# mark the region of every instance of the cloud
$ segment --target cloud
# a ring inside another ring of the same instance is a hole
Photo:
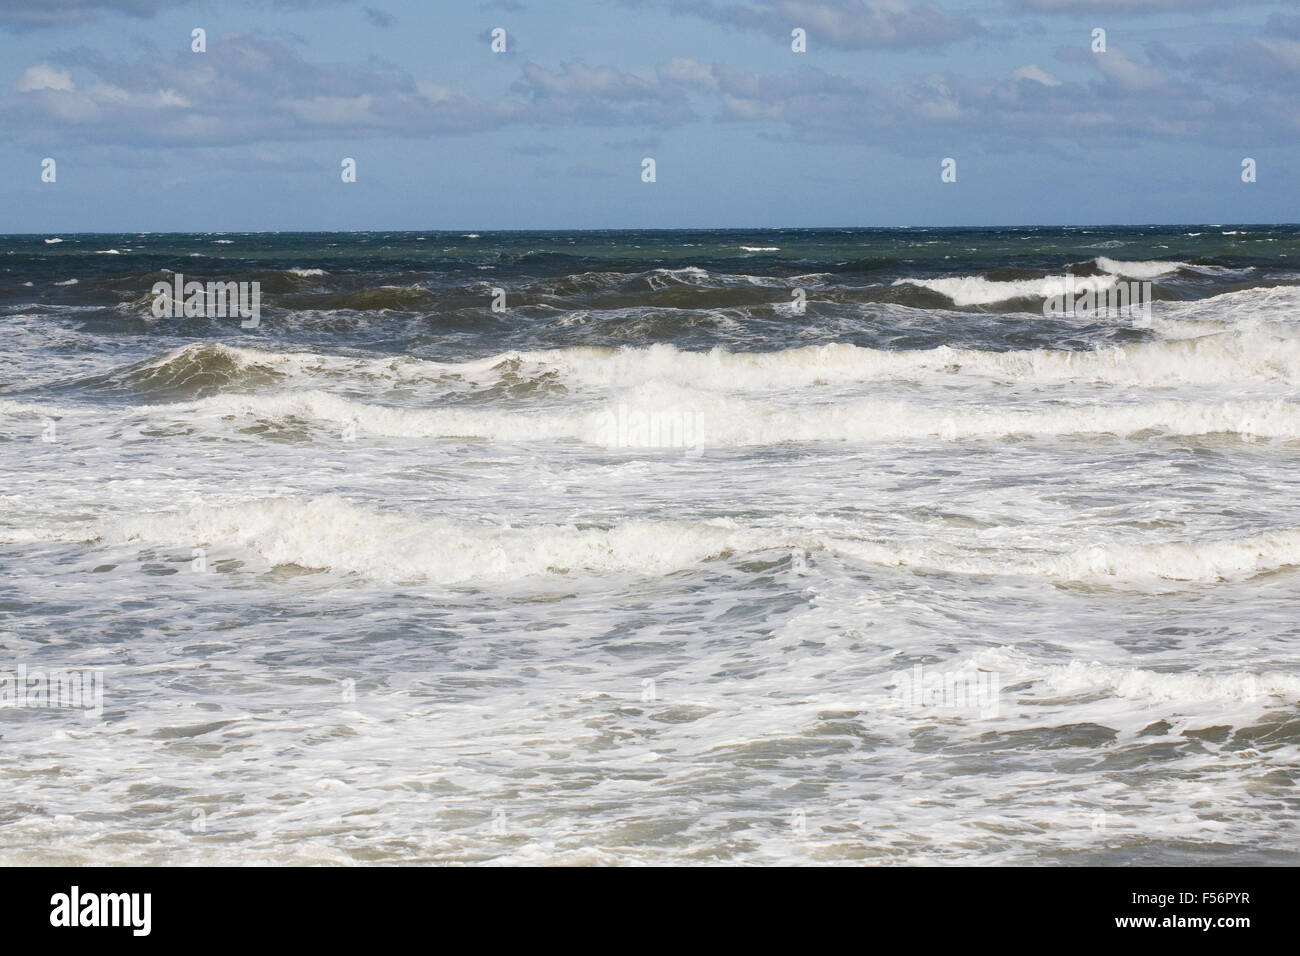
[[[519,155],[538,157],[552,155],[556,154],[560,152],[558,148],[548,144],[525,144],[516,147],[511,151]]]
[[[1286,96],[1201,87],[1185,79],[1171,77],[1154,64],[1135,60],[1118,50],[1099,55],[1072,47],[1059,51],[1062,60],[1088,66],[1096,78],[1065,80],[1031,63],[999,80],[951,72],[899,78],[889,83],[869,82],[808,67],[786,74],[741,73],[724,66],[677,59],[659,67],[661,79],[690,90],[695,97],[714,97],[719,121],[750,125],[763,135],[808,143],[868,143],[908,154],[945,152],[964,146],[986,152],[1060,151],[1076,144],[1124,146],[1161,141],[1225,144],[1235,147],[1240,143],[1295,143],[1300,137],[1300,121]],[[1293,52],[1284,40],[1271,40],[1277,57]]]
[[[410,138],[491,131],[505,127],[547,127],[555,125],[669,127],[697,118],[683,89],[654,75],[644,77],[609,66],[568,62],[553,70],[528,61],[508,94],[487,99],[430,77],[414,77],[399,70],[306,61],[296,49],[259,37],[228,35],[209,39],[209,54],[201,57],[182,50],[165,59],[150,49],[133,59],[113,58],[89,49],[66,50],[24,70],[11,96],[0,96],[0,124],[31,141],[44,141],[56,130],[60,139],[87,144],[136,143],[143,146],[202,146],[299,140],[346,135],[356,138],[384,135]]]
[[[23,72],[15,95],[0,101],[0,119],[38,140],[57,127],[64,139],[89,143],[135,142],[144,145],[216,145],[309,139],[345,130],[359,136],[380,134],[415,135],[488,129],[512,119],[517,108],[507,103],[488,103],[451,89],[436,96],[408,75],[337,64],[310,63],[291,47],[261,38],[226,35],[209,39],[209,55],[197,56],[186,50],[164,59],[150,49],[134,59],[114,59],[87,48],[63,52]],[[89,76],[84,84],[74,81],[80,73]]]
[[[41,90],[52,90],[64,92],[75,92],[75,86],[69,73],[57,70],[46,64],[37,64],[24,71],[15,86],[19,93],[26,93]]]
[[[1033,81],[1049,87],[1061,86],[1061,81],[1049,73],[1044,71],[1034,64],[1028,64],[1017,69],[1012,73],[1013,78]]]
[[[642,99],[653,96],[653,88],[646,80],[610,67],[592,68],[581,62],[564,63],[558,71],[552,72],[531,61],[524,66],[524,89],[538,97],[600,96],[619,100]]]
[[[0,24],[15,30],[32,29],[84,22],[95,19],[102,14],[147,18],[178,5],[170,0],[0,0]]]
[[[385,29],[390,27],[395,23],[395,19],[391,14],[373,7],[364,7],[363,13],[368,22],[372,25],[378,28]]]
[[[1273,36],[1284,36],[1300,40],[1300,16],[1286,16],[1278,14],[1274,14],[1269,17],[1265,27],[1265,34]]]
[[[1119,88],[1129,92],[1148,92],[1159,89],[1167,83],[1167,76],[1157,68],[1135,62],[1117,50],[1113,49],[1104,54],[1092,54],[1090,62]]]
[[[614,178],[616,174],[607,169],[584,164],[575,164],[564,169],[564,175],[585,180]]]
[[[661,82],[699,89],[710,90],[718,89],[718,82],[714,75],[713,68],[691,59],[678,57],[657,66],[656,71]]]
[[[190,5],[194,0],[0,0],[0,26],[18,32],[35,29],[74,25],[104,18],[126,17],[148,19],[160,13],[169,12],[179,6]],[[242,6],[278,6],[290,9],[308,9],[341,4],[346,0],[241,0]]]
[[[985,30],[970,17],[951,14],[931,5],[900,0],[749,0],[745,2],[720,2],[716,0],[620,0],[624,5],[663,7],[673,14],[694,16],[716,23],[767,34],[788,43],[793,27],[807,30],[810,50],[818,45],[847,50],[878,48],[904,49],[942,46],[961,39],[982,34]]]
[[[555,72],[530,61],[523,66],[521,78],[511,89],[526,98],[526,109],[520,119],[531,122],[550,123],[565,121],[586,125],[642,124],[661,127],[680,124],[696,117],[684,92],[675,85],[657,78],[653,81],[609,66],[591,67],[580,61],[563,63]]]
[[[1183,57],[1166,44],[1160,41],[1151,41],[1145,45],[1144,49],[1149,59],[1153,64],[1168,70],[1181,70],[1187,65]]]
[[[371,111],[375,101],[371,95],[364,94],[354,97],[318,97],[288,101],[284,104],[306,125],[342,126],[353,128],[379,125],[379,118]]]
[[[1214,45],[1198,52],[1191,60],[1192,66],[1197,74],[1216,82],[1250,89],[1258,96],[1267,96],[1276,91],[1295,91],[1300,85],[1300,42],[1285,35],[1252,37],[1227,44]]]
[[[963,142],[991,152],[1061,148],[1055,144],[1083,137],[1089,142],[1297,143],[1300,124],[1292,104],[1300,84],[1300,42],[1286,35],[1287,17],[1280,30],[1187,54],[1148,42],[1145,59],[1115,48],[1097,55],[1083,46],[1062,47],[1056,55],[1074,69],[1056,74],[1035,63],[999,66],[1000,76],[934,72],[871,80],[818,68],[815,57],[781,57],[789,72],[743,71],[727,64],[674,56],[645,71],[573,59],[553,66],[525,60],[505,93],[477,95],[453,76],[409,73],[393,66],[309,61],[298,49],[260,36],[210,35],[208,56],[145,49],[134,56],[79,48],[49,55],[23,69],[10,93],[0,93],[0,123],[22,141],[146,147],[213,147],[330,139],[407,138],[536,129],[610,127],[644,138],[693,123],[750,127],[759,136],[805,142],[868,143],[907,153],[957,149]]]
[[[1221,0],[1009,0],[1013,8],[1049,13],[1153,13],[1201,10],[1221,4]],[[1248,5],[1252,0],[1239,0],[1239,6]]]
[[[109,114],[120,116],[133,111],[157,111],[189,108],[191,102],[173,89],[129,90],[108,82],[97,81],[80,90],[68,72],[55,69],[47,64],[38,64],[23,71],[15,87],[23,104],[35,112],[42,113],[60,122],[77,125],[102,123]]]
[[[913,5],[901,0],[774,0],[771,4],[776,15],[797,26],[804,26],[813,40],[846,49],[858,49],[874,47],[894,47],[899,48],[942,45],[982,32],[976,21],[951,15],[930,5]]]

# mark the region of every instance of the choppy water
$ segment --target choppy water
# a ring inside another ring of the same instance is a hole
[[[1300,402],[1300,229],[1209,225],[1139,229],[813,230],[749,232],[0,236],[0,671],[103,670],[103,714],[34,706],[0,709],[0,862],[1090,862],[1295,863],[1300,693]],[[181,272],[186,279],[261,282],[261,326],[220,318],[154,318],[150,287]],[[1151,319],[1042,316],[1042,300],[1068,278],[1153,282]]]

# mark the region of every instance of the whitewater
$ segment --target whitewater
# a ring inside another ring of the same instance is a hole
[[[342,234],[334,236],[2,236],[0,407],[0,781],[6,789],[0,862],[89,864],[638,863],[1294,864],[1300,746],[1300,393],[1300,277],[1295,229],[1195,236],[1185,228],[1104,232],[884,230],[623,234]],[[146,292],[181,267],[187,276],[263,282],[263,325],[152,316]],[[103,714],[4,705],[2,677],[19,667],[103,672]],[[1151,280],[1158,292],[1149,319],[1044,317],[1039,305],[1067,281]],[[492,288],[506,289],[507,312],[491,311]]]

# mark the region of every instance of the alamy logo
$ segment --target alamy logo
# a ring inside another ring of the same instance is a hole
[[[136,937],[148,936],[151,931],[151,893],[81,893],[78,886],[74,885],[67,894],[59,893],[51,897],[50,925],[56,927],[130,927]]]
[[[1109,282],[1096,279],[1067,277],[1061,292],[1044,300],[1043,315],[1047,318],[1069,316],[1085,318],[1130,318],[1140,320],[1141,324],[1149,324],[1151,317],[1152,285],[1150,281]]]
[[[927,671],[918,663],[911,671],[898,674],[895,680],[895,698],[909,708],[924,710],[943,709],[976,712],[983,718],[998,717],[1001,688],[999,673],[969,668],[958,671]]]
[[[697,458],[703,455],[702,430],[695,411],[644,411],[621,404],[614,410],[609,410],[600,415],[600,429],[606,447],[644,449],[652,448],[669,449],[684,449],[686,457]]]
[[[171,283],[161,281],[154,284],[151,291],[154,298],[152,313],[157,318],[205,317],[212,318],[241,318],[241,328],[256,328],[260,323],[260,305],[261,297],[260,282],[210,282],[185,281],[182,274],[176,273]]]
[[[28,671],[26,664],[20,664],[14,672],[0,671],[0,708],[65,708],[82,710],[84,718],[97,717],[103,714],[104,691],[104,674],[102,670],[70,670]]]

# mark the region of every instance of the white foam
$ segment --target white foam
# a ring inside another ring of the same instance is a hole
[[[509,442],[575,440],[608,448],[696,448],[774,445],[789,442],[869,442],[932,439],[988,439],[1019,435],[1054,437],[1093,435],[1133,436],[1144,431],[1183,436],[1234,434],[1253,439],[1300,439],[1300,405],[1289,402],[1200,402],[1169,400],[1122,404],[1086,404],[1010,409],[987,406],[943,406],[868,400],[801,406],[747,401],[680,387],[655,384],[632,389],[616,398],[575,408],[513,411],[504,409],[468,407],[417,409],[363,403],[317,390],[241,395],[219,395],[193,402],[135,408],[138,414],[189,417],[194,414],[241,415],[261,420],[304,418],[329,423],[355,423],[367,433],[402,438],[471,438]]]
[[[672,280],[688,284],[698,285],[711,276],[707,271],[698,267],[684,267],[676,269],[661,268],[652,270],[646,278],[647,283],[651,289],[656,291],[669,286]]]
[[[995,558],[980,550],[968,550],[932,541],[897,545],[830,537],[821,542],[827,549],[867,563],[896,567],[921,567],[958,574],[1040,577],[1110,586],[1146,588],[1153,585],[1212,584],[1243,580],[1262,574],[1300,566],[1300,529],[1284,529],[1235,538],[1176,541],[1142,544],[1114,542],[1066,552],[1028,554],[1028,549],[1006,549]]]
[[[1115,286],[1116,280],[1112,277],[1079,277],[1063,275],[1031,279],[998,281],[979,276],[968,276],[931,279],[899,279],[894,281],[893,286],[908,284],[931,290],[947,297],[957,306],[989,305],[1019,299],[1046,299],[1071,293],[1083,293],[1090,289],[1095,292],[1107,290]]]
[[[1067,665],[1049,667],[1043,682],[1056,693],[1073,694],[1095,689],[1103,689],[1120,698],[1145,701],[1191,703],[1226,701],[1264,704],[1264,698],[1275,697],[1290,701],[1300,699],[1300,677],[1272,672],[1258,674],[1247,672],[1220,674],[1178,673],[1160,672],[1137,668],[1110,666],[1094,662],[1072,662]]]
[[[558,374],[570,388],[608,389],[663,381],[710,391],[776,391],[873,382],[974,377],[998,383],[1059,383],[1151,387],[1185,384],[1231,384],[1245,382],[1291,382],[1300,377],[1300,337],[1276,334],[1283,330],[1249,322],[1237,330],[1220,323],[1217,330],[1183,319],[1165,320],[1178,337],[1087,351],[1044,349],[1001,352],[941,347],[918,350],[877,350],[843,343],[770,352],[684,351],[667,344],[621,349],[586,347],[504,353],[462,363],[433,362],[406,357],[382,358],[278,352],[200,343],[163,353],[150,364],[156,367],[181,360],[200,350],[218,351],[238,364],[273,368],[280,373],[309,379],[325,377],[413,383],[423,380],[444,385],[494,385],[507,376],[517,380]]]
[[[1246,578],[1262,573],[1300,565],[1300,530],[1286,530],[1228,539],[1103,546],[1096,546],[1025,568],[1030,573],[1040,572],[1073,579],[1114,579],[1130,583],[1153,580],[1211,583]]]
[[[724,555],[800,549],[831,552],[854,561],[888,567],[912,567],[965,575],[1038,577],[1119,587],[1216,584],[1300,566],[1300,529],[1271,531],[1240,538],[1166,542],[1150,544],[1113,543],[1070,552],[1030,554],[1026,548],[1005,548],[994,557],[975,540],[967,547],[937,539],[892,542],[845,536],[843,527],[830,534],[792,525],[776,529],[739,525],[731,520],[623,520],[602,528],[555,524],[516,526],[363,507],[334,495],[305,499],[272,498],[241,505],[122,517],[92,526],[68,524],[43,529],[15,528],[5,534],[6,541],[81,541],[97,537],[102,544],[115,546],[136,542],[181,548],[200,546],[251,551],[271,564],[337,570],[384,581],[485,582],[581,573],[630,573],[658,575],[693,567]]]
[[[1151,279],[1170,274],[1190,266],[1186,263],[1177,261],[1172,262],[1155,260],[1143,261],[1123,261],[1099,256],[1095,261],[1098,267],[1108,273],[1138,279]]]
[[[685,352],[665,344],[624,350],[576,349],[514,354],[536,374],[557,369],[568,380],[601,387],[664,381],[714,390],[773,390],[885,380],[907,380],[922,376],[978,376],[1005,382],[1072,382],[1143,386],[1244,381],[1291,381],[1300,376],[1300,340],[1257,331],[1234,334],[1203,335],[1171,341],[1147,342],[1092,351],[1036,350],[997,352],[944,347],[921,350],[879,350],[841,344],[759,353]],[[480,374],[485,363],[478,362],[467,374]]]
[[[7,399],[0,398],[0,415],[7,415],[26,418],[35,417],[47,417],[60,413],[53,408],[29,403],[22,403]]]
[[[753,548],[755,539],[726,522],[667,522],[623,521],[605,529],[553,525],[514,527],[360,507],[334,495],[310,500],[272,499],[229,508],[200,508],[183,512],[122,518],[105,524],[100,535],[104,544],[146,543],[188,547],[191,543],[256,552],[271,565],[293,565],[355,573],[382,581],[425,581],[444,584],[587,572],[660,574],[695,565],[734,549]]]
[[[1207,330],[1270,328],[1276,332],[1294,335],[1300,322],[1300,286],[1256,287],[1225,293],[1209,298],[1182,302],[1162,301],[1153,305],[1153,327],[1164,335],[1175,337],[1203,334]]]

